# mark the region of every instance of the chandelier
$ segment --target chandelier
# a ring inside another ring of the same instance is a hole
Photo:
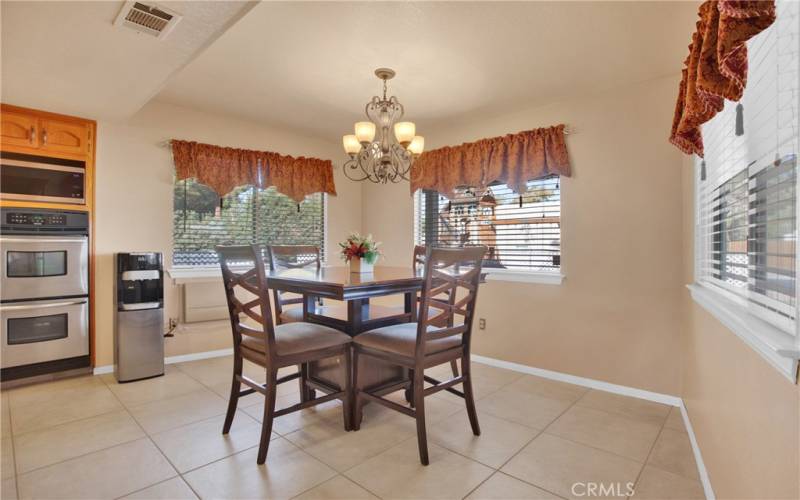
[[[415,123],[400,121],[404,114],[404,108],[395,96],[387,97],[387,81],[395,76],[395,71],[388,68],[378,68],[374,73],[383,83],[383,96],[374,96],[366,105],[365,113],[369,121],[357,122],[354,127],[355,134],[343,136],[343,146],[350,159],[343,165],[345,175],[350,179],[356,181],[368,180],[375,183],[399,182],[403,180],[409,180],[409,172],[414,160],[424,150],[424,137],[415,135]]]

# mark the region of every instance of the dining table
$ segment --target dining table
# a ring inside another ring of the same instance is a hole
[[[348,266],[324,266],[319,269],[297,268],[279,268],[267,272],[267,284],[269,288],[302,295],[303,321],[329,326],[354,337],[364,332],[391,325],[417,321],[417,297],[423,285],[423,268],[375,266],[373,272],[365,274],[351,273]],[[365,355],[359,359],[359,388],[369,388],[372,393],[387,394],[407,387],[409,380],[408,370]],[[325,392],[330,392],[332,387],[343,387],[344,381],[340,360],[334,358],[314,362],[304,368],[309,385]],[[385,315],[370,314],[370,299],[398,294],[403,297],[403,306],[395,308],[381,308]],[[340,301],[346,304],[346,313],[335,317],[324,314],[326,309],[319,307],[320,299],[324,302]],[[301,399],[306,400],[314,395],[301,392]]]

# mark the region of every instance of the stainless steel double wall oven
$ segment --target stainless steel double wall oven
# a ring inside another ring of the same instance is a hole
[[[4,208],[0,212],[2,223],[0,227],[1,271],[0,308],[2,339],[2,357],[0,375],[3,381],[70,369],[90,366],[89,349],[89,220],[86,212],[39,209]]]

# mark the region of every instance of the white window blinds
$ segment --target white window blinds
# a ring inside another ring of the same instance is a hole
[[[724,110],[703,126],[705,161],[697,160],[696,278],[745,306],[748,311],[794,335],[796,310],[796,247],[797,235],[796,206],[797,159],[800,125],[798,118],[800,70],[800,3],[793,1],[778,1],[776,22],[749,42],[749,73],[747,86],[740,104],[726,101]]]
[[[177,181],[174,187],[173,266],[217,266],[218,258],[214,249],[216,245],[239,245],[257,243],[264,244],[309,245],[319,246],[324,256],[324,195],[320,193],[308,196],[299,204],[271,187],[263,190],[248,185],[238,188],[220,200],[217,194],[205,185],[191,179],[184,181]]]
[[[560,185],[558,176],[528,182],[527,191],[521,195],[515,194],[505,184],[492,184],[485,193],[466,188],[458,190],[452,199],[447,199],[434,191],[418,190],[415,196],[415,239],[417,244],[439,246],[485,245],[489,250],[483,264],[485,268],[557,272],[560,268]]]

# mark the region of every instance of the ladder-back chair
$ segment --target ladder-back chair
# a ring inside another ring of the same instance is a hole
[[[354,337],[353,355],[355,397],[353,429],[360,429],[363,401],[375,402],[415,418],[416,422],[420,461],[425,466],[429,462],[427,445],[424,398],[444,389],[465,399],[466,407],[473,433],[480,436],[480,429],[474,402],[470,365],[470,339],[485,247],[453,248],[429,248],[426,253],[424,283],[421,291],[418,322],[394,325],[370,331]],[[380,387],[374,393],[368,388],[358,388],[358,360],[359,356],[367,356],[405,367],[412,371],[413,383],[413,407],[407,407],[379,395]],[[462,374],[442,382],[425,375],[423,370],[461,358]],[[463,393],[452,387],[462,384]],[[426,381],[435,385],[427,388],[423,387]]]
[[[217,246],[230,317],[233,337],[234,366],[229,403],[222,434],[227,434],[230,430],[240,397],[257,392],[265,396],[264,414],[257,463],[265,463],[274,418],[335,399],[342,399],[345,430],[351,430],[350,414],[352,389],[351,378],[351,360],[350,337],[334,329],[320,325],[302,322],[274,325],[272,317],[262,246],[253,245],[249,246]],[[344,387],[322,386],[326,395],[299,403],[279,410],[275,410],[277,385],[298,378],[301,374],[295,373],[278,378],[278,370],[283,367],[306,364],[310,362],[333,357],[343,357]],[[266,384],[261,384],[243,375],[243,360],[248,360],[266,369]],[[250,387],[245,390],[240,389],[242,384]],[[257,327],[244,324],[248,320]]]
[[[270,271],[274,271],[278,269],[310,269],[320,271],[322,262],[319,247],[311,245],[272,245],[267,247],[269,256]],[[281,324],[285,323],[303,321],[303,306],[298,306],[283,309],[286,305],[303,304],[303,298],[293,294],[279,290],[273,289],[276,324]]]

